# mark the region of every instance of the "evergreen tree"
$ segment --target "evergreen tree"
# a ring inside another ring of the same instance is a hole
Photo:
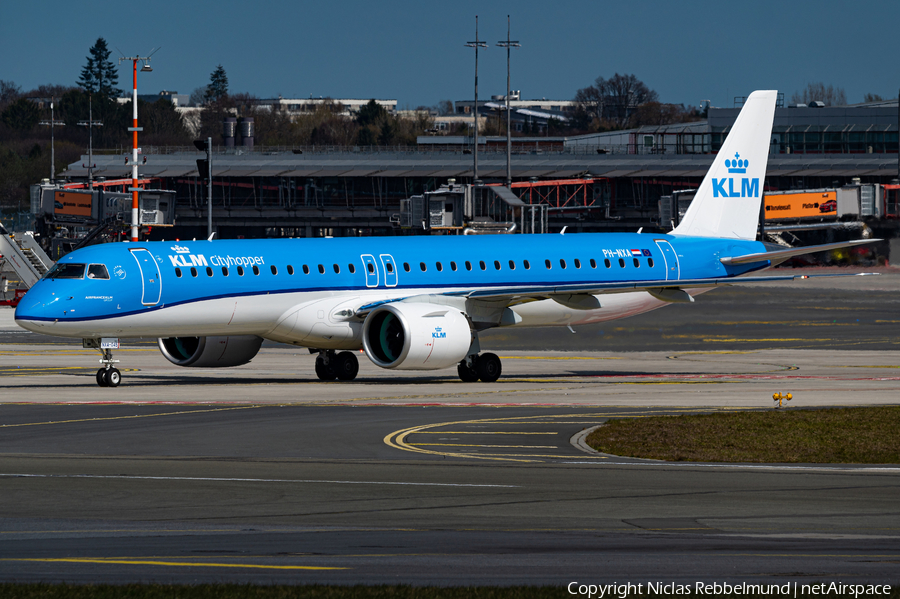
[[[26,131],[30,130],[37,125],[40,118],[40,111],[36,104],[31,100],[27,98],[22,98],[12,103],[4,110],[0,116],[0,120],[7,126],[18,131]]]
[[[111,52],[108,48],[105,40],[101,37],[97,41],[94,46],[90,48],[86,66],[82,70],[78,83],[85,91],[108,97],[113,97],[119,95],[119,90],[114,87],[118,81],[118,74],[115,66],[109,59]]]
[[[206,103],[216,102],[228,96],[228,81],[226,73],[221,64],[216,67],[210,77],[210,82],[205,91],[204,99]]]

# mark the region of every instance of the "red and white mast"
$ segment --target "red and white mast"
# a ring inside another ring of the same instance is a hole
[[[140,71],[145,72],[153,71],[149,63],[151,54],[145,57],[121,57],[118,62],[133,61],[133,86],[132,103],[133,121],[132,126],[128,129],[132,134],[133,145],[131,167],[132,165],[132,185],[130,189],[132,194],[131,241],[136,243],[139,239],[139,204],[138,195],[139,189],[138,158],[139,149],[138,142],[138,132],[143,130],[138,125],[137,92],[137,84],[138,62],[144,62]]]

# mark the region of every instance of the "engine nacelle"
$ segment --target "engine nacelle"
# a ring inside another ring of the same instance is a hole
[[[435,304],[394,302],[382,305],[374,309],[365,319],[362,336],[364,348],[370,360],[379,367],[386,368],[429,370],[445,368],[456,364],[465,358],[472,344],[473,336],[468,320],[458,309]]]
[[[184,337],[170,338],[159,338],[158,343],[160,350],[166,359],[177,365],[187,367],[228,367],[241,365],[249,362],[258,352],[264,339],[254,335],[244,335],[242,336]]]

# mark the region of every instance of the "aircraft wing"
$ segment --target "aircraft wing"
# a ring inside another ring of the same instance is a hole
[[[491,301],[513,305],[525,302],[547,299],[554,299],[575,309],[591,309],[598,308],[591,299],[595,295],[641,291],[645,291],[663,301],[680,303],[695,301],[684,289],[708,288],[753,283],[825,277],[867,276],[880,274],[878,273],[853,273],[843,274],[754,276],[728,277],[709,279],[695,279],[640,281],[625,281],[609,283],[595,283],[545,286],[500,286],[487,289],[451,291],[431,294],[431,297],[458,297]],[[353,315],[358,318],[364,318],[372,309],[384,304],[425,297],[418,295],[385,299],[360,306]]]
[[[449,292],[437,295],[456,296],[481,299],[506,299],[512,302],[533,299],[546,299],[555,296],[578,295],[599,295],[644,290],[665,301],[692,301],[683,290],[775,281],[786,281],[822,277],[864,276],[875,275],[880,273],[854,273],[850,274],[792,275],[760,276],[646,281],[626,281],[607,283],[597,283],[539,286],[500,287],[470,291]]]

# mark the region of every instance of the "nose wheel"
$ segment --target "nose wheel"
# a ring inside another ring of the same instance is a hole
[[[105,339],[83,339],[83,347],[97,349],[102,354],[102,358],[98,361],[103,365],[96,373],[96,381],[99,387],[117,387],[121,382],[121,372],[113,365],[120,361],[113,359],[112,349],[118,348],[118,339]]]
[[[117,368],[112,367],[108,368],[102,368],[98,370],[96,376],[97,384],[102,387],[118,387],[121,381],[121,373]]]

